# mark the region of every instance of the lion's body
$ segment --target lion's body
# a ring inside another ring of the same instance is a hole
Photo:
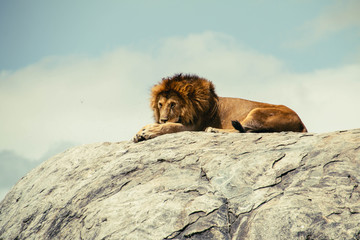
[[[221,125],[214,127],[222,129],[232,129],[231,121],[236,120],[240,122],[246,132],[279,132],[283,131],[306,132],[306,128],[296,113],[289,108],[283,105],[276,105],[258,102],[237,98],[219,98],[219,108],[218,113],[221,120]]]
[[[237,98],[218,97],[215,92],[213,84],[208,80],[192,75],[184,75],[178,74],[173,77],[163,79],[162,82],[152,88],[151,107],[154,112],[155,123],[146,126],[138,132],[134,139],[135,142],[152,138],[160,135],[182,131],[199,131],[222,132],[239,132],[239,129],[235,130],[232,121],[237,121],[242,131],[247,132],[279,132],[283,131],[306,132],[306,128],[296,113],[286,106],[263,103]]]

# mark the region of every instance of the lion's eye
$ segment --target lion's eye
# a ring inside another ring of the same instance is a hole
[[[163,107],[162,106],[162,103],[158,103],[159,108]]]
[[[171,110],[172,109],[175,107],[176,103],[171,103],[170,108],[171,106]]]

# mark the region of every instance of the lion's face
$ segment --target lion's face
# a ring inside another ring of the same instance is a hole
[[[182,103],[179,97],[174,94],[174,95],[167,96],[163,95],[159,96],[159,98],[157,104],[158,123],[167,123],[165,122],[180,123],[181,121],[181,107]]]
[[[150,105],[154,113],[154,118],[156,123],[164,123],[168,122],[175,123],[180,123],[183,125],[192,126],[196,125],[196,129],[203,129],[203,119],[211,118],[216,111],[214,111],[218,98],[214,90],[213,84],[208,80],[200,78],[195,75],[185,75],[179,74],[169,78],[163,78],[160,83],[152,87]]]

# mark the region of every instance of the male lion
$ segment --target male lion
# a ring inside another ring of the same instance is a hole
[[[136,135],[133,140],[136,142],[153,138],[165,134],[183,131],[198,131],[219,132],[279,132],[284,131],[307,132],[306,128],[299,117],[294,111],[287,107],[282,105],[275,105],[236,98],[217,97],[212,82],[194,75],[189,75],[177,74],[172,77],[163,78],[161,82],[153,87],[151,93],[151,107],[154,113],[155,123],[143,127]]]

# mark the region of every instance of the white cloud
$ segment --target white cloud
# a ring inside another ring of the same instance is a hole
[[[156,79],[148,75],[151,64],[147,55],[120,49],[95,59],[67,57],[63,58],[47,58],[40,62],[15,72],[2,74],[0,81],[0,107],[2,114],[0,129],[1,133],[0,146],[5,149],[15,150],[22,155],[34,159],[40,158],[46,151],[48,147],[62,141],[80,143],[95,141],[112,141],[123,140],[127,138],[131,129],[122,125],[129,124],[137,124],[142,123],[141,116],[144,111],[139,112],[138,109],[147,107],[147,91],[151,83],[147,83]]]
[[[195,73],[212,80],[215,84],[219,95],[245,98],[288,105],[297,111],[311,131],[319,132],[359,127],[360,113],[354,110],[355,104],[360,102],[360,98],[358,94],[360,74],[358,65],[340,67],[336,69],[322,70],[305,74],[294,74],[286,71],[281,60],[254,51],[238,44],[229,36],[217,33],[206,33],[166,39],[149,51],[140,52],[132,49],[120,48],[96,58],[91,58],[75,56],[46,58],[39,62],[14,72],[1,72],[0,77],[0,109],[2,114],[0,128],[0,149],[9,149],[27,158],[38,159],[46,153],[48,149],[60,142],[86,143],[98,141],[118,141],[130,139],[141,126],[153,121],[148,105],[150,87],[162,78],[178,72]]]
[[[234,39],[227,35],[218,33],[208,32],[202,34],[194,34],[184,38],[172,38],[168,39],[164,42],[160,51],[160,62],[175,71],[186,71],[205,75],[214,79],[219,79],[214,82],[219,84],[226,80],[233,82],[236,80],[241,81],[262,81],[268,76],[280,71],[283,67],[281,62],[274,57],[261,54],[238,44]],[[259,66],[263,70],[259,72]]]
[[[283,74],[278,76],[279,82],[275,82],[274,86],[269,89],[278,88],[274,91],[278,95],[273,99],[281,103],[286,103],[299,113],[309,131],[316,132],[326,132],[338,130],[342,130],[356,128],[360,128],[360,112],[356,110],[357,105],[360,101],[360,95],[357,93],[360,88],[360,64],[354,64],[331,69],[318,70],[314,72],[301,74]]]
[[[297,46],[307,46],[315,43],[333,34],[339,33],[343,30],[354,27],[360,29],[360,1],[356,0],[349,0],[347,1],[335,1],[335,3],[326,8],[319,16],[314,19],[307,22],[303,25],[301,29],[303,35],[297,40],[288,45]]]

